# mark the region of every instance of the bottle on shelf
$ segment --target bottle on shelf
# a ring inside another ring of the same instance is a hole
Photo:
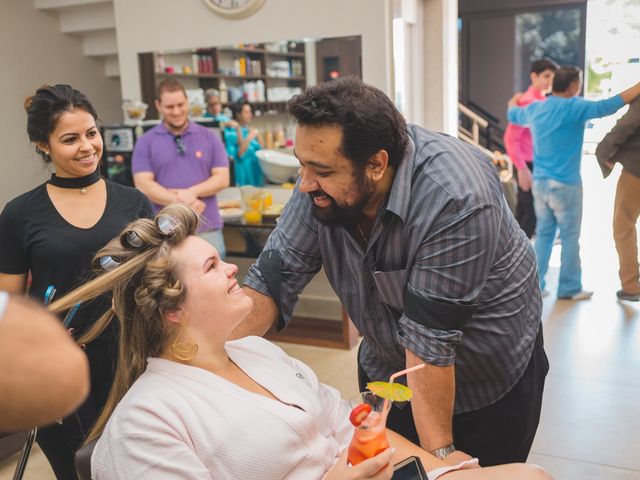
[[[286,145],[285,134],[283,129],[281,125],[279,125],[275,135],[274,145],[276,148],[280,148],[285,146]]]
[[[220,81],[219,86],[219,92],[220,96],[219,99],[222,104],[226,104],[229,100],[228,95],[228,89],[225,81],[223,77]]]
[[[192,67],[192,71],[197,74],[201,73],[199,68],[200,66],[199,57],[197,53],[192,53],[191,58]]]
[[[251,69],[251,74],[255,76],[259,76],[262,74],[260,61],[256,60],[252,60],[250,61]]]
[[[273,134],[270,128],[268,128],[265,134],[265,148],[270,150],[274,149],[274,139]]]
[[[156,73],[164,73],[165,71],[166,65],[163,54],[159,51],[156,56],[156,66],[155,64]]]
[[[256,85],[256,101],[260,102],[264,102],[266,101],[265,94],[265,85],[263,81],[261,80],[257,80]]]
[[[247,100],[253,104],[256,100],[256,92],[255,83],[253,82],[247,82],[243,84],[243,91]]]
[[[285,130],[285,140],[286,146],[293,146],[295,137],[295,130],[296,128],[294,124],[288,124]]]

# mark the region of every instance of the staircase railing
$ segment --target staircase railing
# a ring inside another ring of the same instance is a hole
[[[471,121],[471,131],[460,124],[458,132],[458,137],[485,153],[492,160],[498,171],[501,181],[505,183],[511,181],[513,177],[513,165],[509,156],[499,150],[490,150],[480,144],[480,130],[489,128],[490,122],[478,114],[461,103],[457,103],[459,112]]]
[[[482,134],[480,144],[484,145],[487,149],[492,150],[498,149],[504,152],[504,143],[503,138],[505,133],[503,127],[502,129],[500,119],[495,116],[481,106],[471,100],[467,100],[464,104],[465,106],[476,114],[484,119],[488,122],[488,126],[482,130]]]

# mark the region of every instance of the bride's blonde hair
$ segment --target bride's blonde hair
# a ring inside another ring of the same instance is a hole
[[[139,219],[132,222],[119,235],[96,254],[93,264],[98,276],[50,305],[49,309],[57,313],[66,311],[79,302],[86,302],[106,292],[113,291],[113,306],[78,340],[78,344],[86,344],[97,338],[111,322],[115,314],[119,322],[119,349],[115,379],[105,406],[86,440],[87,443],[100,436],[113,410],[139,376],[145,371],[148,357],[159,356],[171,334],[164,318],[164,313],[177,310],[185,298],[186,289],[179,277],[177,266],[171,255],[172,248],[180,243],[187,237],[196,233],[199,218],[191,209],[183,205],[175,204],[164,208],[156,215],[155,220]]]

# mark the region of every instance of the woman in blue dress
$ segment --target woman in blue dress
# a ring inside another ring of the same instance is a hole
[[[234,119],[239,125],[236,127],[227,127],[224,131],[224,138],[228,155],[234,159],[235,182],[237,186],[250,185],[260,187],[264,185],[264,175],[259,164],[256,152],[264,147],[258,136],[258,130],[249,126],[253,116],[252,107],[248,101],[242,101],[232,105],[232,111]]]

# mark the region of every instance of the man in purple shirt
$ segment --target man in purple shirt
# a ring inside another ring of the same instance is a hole
[[[208,129],[189,121],[188,116],[189,105],[184,86],[174,79],[168,78],[158,84],[156,95],[156,106],[163,119],[162,123],[153,128],[140,137],[136,143],[132,159],[132,169],[135,186],[143,192],[154,204],[156,211],[165,205],[178,202],[187,204],[203,216],[204,220],[199,234],[212,244],[223,258],[225,254],[224,240],[222,234],[223,223],[219,212],[216,195],[221,190],[229,186],[229,164],[225,149],[221,139]]]

